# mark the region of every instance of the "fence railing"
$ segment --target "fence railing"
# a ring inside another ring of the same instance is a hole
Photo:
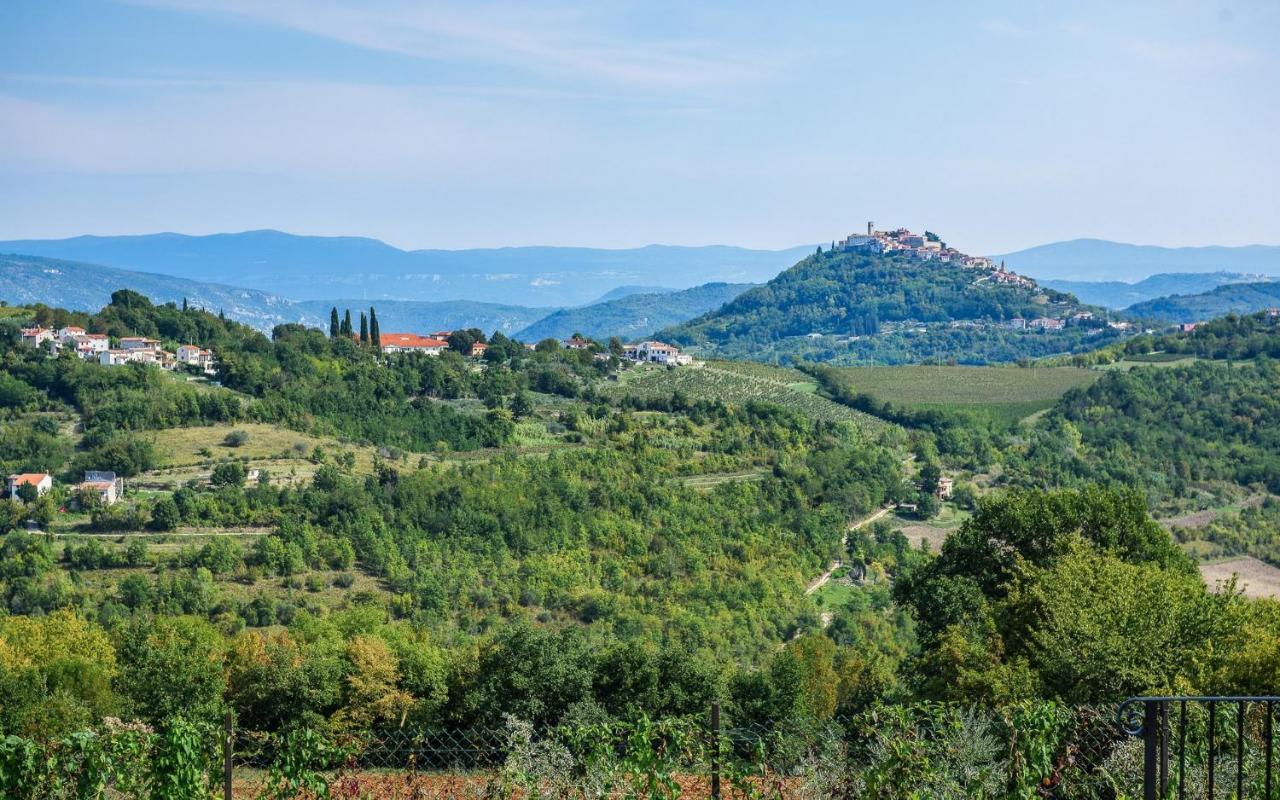
[[[224,799],[311,797],[392,799],[553,797],[572,798],[635,797],[796,800],[930,797],[1083,800],[1219,798],[1275,798],[1273,730],[1278,697],[1137,697],[1115,706],[1069,706],[1039,702],[987,708],[929,703],[876,707],[850,717],[795,715],[775,719],[713,704],[702,714],[678,719],[580,722],[543,729],[511,718],[504,726],[364,729],[340,728],[263,732],[235,728],[229,715],[217,729],[188,721],[154,730],[144,725],[118,723],[51,741],[0,735],[0,797],[27,800],[78,797],[142,798],[215,795]]]
[[[1275,713],[1280,696],[1154,696],[1130,698],[1120,705],[1117,720],[1126,734],[1143,739],[1143,800],[1195,797],[1271,798],[1275,797],[1273,774]]]

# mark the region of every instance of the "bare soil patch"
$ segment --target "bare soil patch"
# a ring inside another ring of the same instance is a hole
[[[932,552],[938,552],[947,536],[952,529],[917,524],[903,527],[901,531],[912,546],[921,547],[927,542]]]
[[[1253,557],[1240,557],[1224,561],[1200,565],[1200,572],[1207,585],[1214,589],[1229,580],[1233,575],[1238,577],[1238,586],[1242,589],[1245,596],[1253,598],[1264,597],[1275,598],[1280,596],[1280,569]]]

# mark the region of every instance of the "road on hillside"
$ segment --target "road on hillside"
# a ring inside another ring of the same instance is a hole
[[[809,584],[804,593],[806,597],[811,595],[827,583],[835,571],[842,566],[842,561],[838,559],[832,562],[824,573]],[[879,519],[889,513],[892,508],[886,507],[858,521],[851,523],[842,539],[842,547],[847,547],[848,539],[848,532],[856,530]],[[830,622],[824,614],[824,627]]]

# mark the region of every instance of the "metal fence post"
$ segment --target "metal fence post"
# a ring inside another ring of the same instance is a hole
[[[231,712],[227,711],[224,716],[222,756],[223,754],[223,800],[233,800],[233,790],[232,786],[233,772],[233,738],[234,732]]]
[[[710,715],[711,760],[710,793],[712,800],[721,800],[720,774],[720,749],[721,731],[720,708],[719,702],[712,701]]]
[[[1159,793],[1157,778],[1159,726],[1159,701],[1149,700],[1144,703],[1143,737],[1144,741],[1144,800],[1157,800]]]

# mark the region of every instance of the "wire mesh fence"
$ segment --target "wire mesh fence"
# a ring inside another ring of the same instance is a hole
[[[781,800],[820,798],[1060,798],[1064,800],[1119,800],[1123,798],[1273,798],[1275,698],[1137,698],[1120,705],[1070,707],[1049,702],[982,707],[925,703],[876,707],[854,716],[820,719],[800,714],[779,718],[732,716],[713,705],[705,715],[660,720],[608,721],[540,728],[512,718],[501,725],[355,730],[300,728],[285,732],[239,730],[228,719],[222,731],[190,725],[183,731],[119,727],[47,743],[0,736],[0,796],[18,798],[93,797],[173,797],[174,776],[163,773],[177,764],[189,797],[215,795],[229,800],[307,798],[390,800],[440,798],[767,798]]]

